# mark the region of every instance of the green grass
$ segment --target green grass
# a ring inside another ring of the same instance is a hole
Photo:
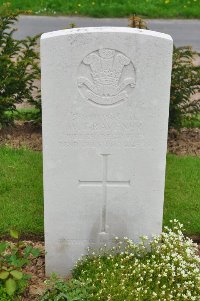
[[[22,149],[18,150],[6,148],[0,148],[0,226],[0,233],[5,234],[9,229],[14,228],[24,233],[36,233],[38,234],[43,233],[43,202],[42,191],[43,187],[42,178],[42,157],[41,153]]]
[[[15,120],[20,120],[24,121],[33,120],[35,115],[37,115],[39,111],[38,109],[34,108],[21,108],[23,109],[18,109],[17,111],[12,114],[15,116],[13,116]]]
[[[29,233],[39,234],[43,233],[43,195],[42,172],[42,153],[23,149],[18,150],[2,147],[0,150],[0,160],[1,164],[0,173],[0,234],[6,234],[10,228],[14,228],[20,231],[24,234],[31,234]],[[169,226],[169,220],[175,218],[184,224],[188,234],[200,234],[199,211],[200,213],[200,158],[196,157],[178,157],[174,155],[168,155],[167,162],[165,200],[164,213],[164,224]]]
[[[166,180],[165,196],[164,217],[164,225],[169,225],[169,220],[175,218],[179,220],[185,227],[188,234],[200,234],[200,225],[199,221],[200,215],[200,157],[181,157],[173,155],[168,155],[167,159]]]
[[[38,114],[39,110],[33,107],[29,107],[31,108],[23,108],[17,109],[17,110],[12,112],[8,111],[5,112],[6,116],[10,118],[15,120],[28,121],[35,119],[35,116]]]
[[[200,128],[200,114],[197,114],[196,116],[195,114],[191,120],[183,120],[182,125],[182,127],[191,128]]]
[[[200,18],[200,0],[124,0],[126,1],[118,0],[36,0],[32,1],[28,0],[10,0],[12,10],[13,9],[19,9],[26,13],[31,13],[45,15],[52,15],[56,14],[65,15],[82,15],[96,17],[124,17],[134,13],[151,18]],[[7,1],[1,0],[0,5]]]

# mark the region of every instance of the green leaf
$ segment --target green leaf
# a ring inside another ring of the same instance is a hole
[[[10,236],[13,238],[18,239],[19,238],[19,234],[18,231],[14,230],[10,230]]]
[[[8,278],[10,279],[6,280],[5,284],[6,292],[9,293],[7,294],[11,296],[12,295],[15,293],[17,287],[16,282],[14,279]]]
[[[31,253],[34,257],[38,257],[40,254],[40,250],[37,248],[33,248],[31,252]]]
[[[19,271],[16,270],[12,270],[10,273],[14,278],[18,280],[22,279],[23,275],[23,273]]]
[[[9,273],[10,272],[4,271],[0,273],[0,279],[4,280],[8,278],[9,274]]]
[[[33,247],[29,245],[30,246],[27,246],[24,250],[25,257],[27,257],[31,254]]]
[[[0,253],[3,253],[5,251],[9,244],[5,242],[1,242],[3,243],[0,243]]]

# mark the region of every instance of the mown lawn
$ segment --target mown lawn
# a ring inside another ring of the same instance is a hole
[[[169,220],[174,218],[178,219],[182,223],[183,223],[188,234],[200,234],[200,168],[200,157],[183,157],[172,155],[168,155],[167,158],[166,179],[165,192],[164,217],[164,225],[169,225]]]
[[[136,14],[145,16],[151,18],[200,18],[200,0],[123,0],[54,0],[36,0],[32,1],[28,0],[10,0],[12,10],[13,9],[19,9],[26,13],[31,13],[45,15],[53,15],[57,14],[64,15],[80,15],[98,17],[124,17],[134,13]],[[8,1],[1,0],[0,5]]]
[[[6,234],[8,230],[14,228],[24,234],[43,234],[43,196],[42,173],[42,153],[22,149],[18,150],[2,147],[0,150],[0,234]],[[200,158],[194,157],[178,157],[174,155],[168,155],[167,158],[166,184],[164,214],[164,225],[169,225],[169,220],[175,218],[182,222],[185,226],[187,234],[200,234],[200,225],[199,221],[200,215]]]
[[[4,148],[0,148],[0,233],[3,234],[10,229],[14,228],[24,233],[43,233],[43,199],[42,194],[43,194],[42,171],[42,158],[41,153],[21,149],[19,150]]]

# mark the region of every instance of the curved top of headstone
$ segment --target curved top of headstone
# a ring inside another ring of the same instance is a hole
[[[164,33],[148,30],[135,28],[125,27],[84,27],[82,28],[77,28],[67,29],[49,32],[42,34],[41,39],[44,39],[57,37],[61,36],[77,34],[92,33],[110,33],[108,32],[115,33],[134,33],[134,34],[150,36],[154,37],[173,41],[172,37],[169,35]]]

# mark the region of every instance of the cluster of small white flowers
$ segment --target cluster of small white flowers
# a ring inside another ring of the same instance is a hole
[[[162,235],[154,236],[151,242],[146,236],[141,237],[141,242],[136,244],[126,237],[122,240],[116,238],[116,244],[110,251],[104,246],[98,253],[94,251],[79,261],[74,270],[74,275],[85,281],[91,281],[93,284],[93,292],[91,296],[91,300],[112,301],[110,300],[123,301],[127,301],[131,300],[138,301],[146,300],[167,301],[180,301],[184,300],[189,301],[200,301],[200,259],[197,254],[197,247],[190,239],[185,238],[181,230],[183,226],[176,220],[174,220],[172,229],[165,227]]]

